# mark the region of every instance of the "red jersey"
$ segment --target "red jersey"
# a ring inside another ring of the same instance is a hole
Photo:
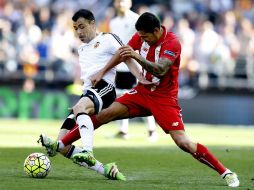
[[[156,44],[150,46],[145,42],[141,39],[137,32],[135,33],[132,38],[128,43],[134,50],[138,50],[140,55],[146,59],[156,64],[159,58],[164,57],[170,60],[174,64],[171,64],[168,72],[162,77],[158,78],[143,69],[145,75],[147,80],[152,81],[158,81],[156,88],[149,86],[145,86],[141,84],[137,84],[137,88],[141,90],[146,90],[148,94],[148,92],[153,92],[153,95],[157,94],[160,96],[168,96],[177,99],[178,89],[178,77],[180,62],[181,47],[180,43],[175,34],[168,32],[164,26],[162,26],[164,30],[163,34]]]

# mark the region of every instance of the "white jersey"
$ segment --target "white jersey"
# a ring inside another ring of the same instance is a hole
[[[127,44],[136,31],[135,26],[135,24],[139,17],[139,15],[134,12],[130,10],[129,9],[123,17],[118,16],[114,18],[110,21],[110,31],[120,37],[124,44]],[[123,63],[122,63],[117,66],[117,70],[120,71],[129,71],[128,67]]]
[[[88,43],[83,43],[78,49],[80,68],[81,66],[81,79],[83,82],[83,88],[86,89],[93,87],[91,82],[90,77],[101,70],[101,69],[105,67],[105,66],[120,47],[121,45],[119,39],[111,34],[107,33],[101,33]],[[114,85],[115,83],[116,70],[117,69],[113,68],[111,70],[106,73],[103,77],[104,80],[109,83]]]

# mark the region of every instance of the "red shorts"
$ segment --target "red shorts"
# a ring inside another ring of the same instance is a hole
[[[129,115],[130,118],[135,117],[141,117],[146,116],[153,115],[156,121],[161,128],[167,133],[170,131],[177,130],[184,130],[184,125],[182,120],[181,109],[179,105],[178,106],[178,101],[175,99],[163,96],[154,95],[154,93],[152,92],[147,93],[147,91],[143,91],[143,90],[137,87],[136,87],[115,100],[115,101],[120,103],[128,107]]]

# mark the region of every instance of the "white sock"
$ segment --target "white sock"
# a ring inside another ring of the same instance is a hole
[[[104,167],[102,163],[97,160],[96,159],[96,163],[95,165],[91,167],[89,166],[84,162],[83,161],[80,165],[84,167],[95,171],[104,176]],[[78,152],[82,152],[82,150],[84,150],[79,147],[74,146],[76,147],[74,148],[72,154],[71,152],[70,158],[75,154],[80,153]]]
[[[156,125],[155,120],[153,116],[148,116],[147,118],[148,126],[148,130],[151,131],[155,131],[156,129]]]
[[[87,167],[90,169],[96,171],[100,174],[104,176],[104,167],[102,163],[97,160],[96,159],[96,164],[94,166],[90,167]]]
[[[58,140],[58,151],[62,150],[65,146],[61,140]]]
[[[80,165],[84,167],[95,171],[100,174],[104,176],[104,167],[102,163],[97,160],[95,165],[91,167],[86,164],[85,162],[80,163]]]
[[[85,150],[93,152],[93,143],[94,131],[94,127],[92,122],[89,116],[84,114],[77,116],[77,123],[79,126],[79,128],[81,139],[82,142]]]
[[[222,174],[220,175],[223,179],[225,175],[229,173],[233,173],[228,169],[226,169],[226,171]]]
[[[120,121],[120,131],[124,133],[128,133],[129,119],[124,119]]]

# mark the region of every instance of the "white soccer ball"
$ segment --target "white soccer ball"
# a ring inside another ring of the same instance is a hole
[[[32,153],[25,159],[24,164],[24,170],[27,175],[34,178],[43,178],[47,176],[50,171],[51,167],[51,164],[49,159],[45,154],[41,153]]]

